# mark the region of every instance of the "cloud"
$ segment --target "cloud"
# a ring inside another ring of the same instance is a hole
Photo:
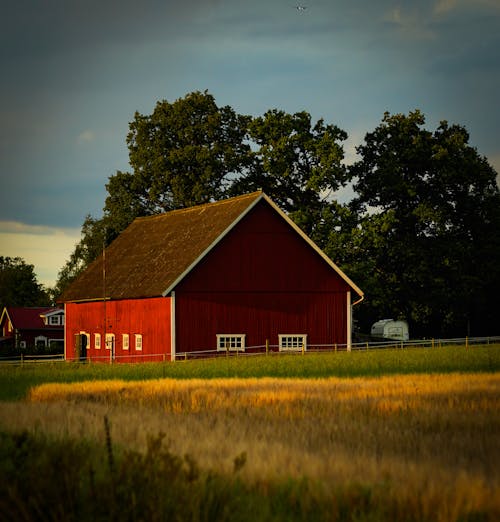
[[[496,10],[500,10],[500,3],[496,0],[436,0],[433,11],[437,14],[441,14],[449,12],[459,8],[470,8],[474,9],[483,8]]]
[[[457,0],[438,0],[435,5],[433,10],[436,15],[444,14],[455,9],[457,6]]]
[[[0,221],[0,255],[7,257],[21,257],[26,263],[34,265],[34,268],[38,282],[48,287],[54,286],[58,273],[70,256],[81,236],[80,229],[72,228],[40,226],[11,221]]]
[[[73,237],[77,234],[80,235],[80,228],[60,227],[55,227],[40,225],[33,225],[15,221],[4,221],[0,220],[0,234],[23,234],[41,236],[68,236]]]
[[[428,26],[425,15],[421,8],[403,9],[399,6],[397,6],[389,10],[385,15],[384,20],[398,29],[398,32],[407,39],[415,40],[427,40],[434,39],[436,35]]]
[[[93,142],[96,138],[96,136],[94,132],[90,130],[86,130],[79,134],[77,141],[80,144],[89,143]]]

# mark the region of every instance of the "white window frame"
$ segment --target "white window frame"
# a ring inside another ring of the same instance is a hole
[[[84,331],[80,331],[79,334],[80,336],[83,335],[86,337],[87,343],[86,348],[87,346],[87,350],[91,348],[91,334]],[[63,340],[64,342],[64,339]]]
[[[99,333],[95,333],[94,336],[94,347],[96,350],[100,350],[101,348],[101,334]]]
[[[105,346],[107,350],[112,350],[110,349],[114,347],[115,339],[115,334],[113,333],[106,333],[105,336]]]
[[[48,322],[49,326],[57,326],[61,325],[61,319],[60,315],[52,315],[48,316]]]
[[[246,343],[246,334],[216,334],[217,338],[217,351],[245,351]]]
[[[43,347],[47,347],[47,341],[48,341],[47,337],[43,336],[36,336],[34,340],[35,346],[38,346],[38,342],[43,343]]]
[[[128,352],[130,344],[129,334],[122,334],[122,349]]]
[[[307,334],[279,334],[279,351],[298,351],[307,350]]]
[[[142,351],[143,349],[143,339],[142,334],[135,334],[135,350],[138,351]]]

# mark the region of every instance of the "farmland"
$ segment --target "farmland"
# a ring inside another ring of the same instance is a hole
[[[3,397],[0,408],[2,475],[11,482],[9,497],[0,496],[0,508],[11,514],[22,507],[29,521],[37,519],[33,505],[84,520],[119,517],[129,520],[160,520],[168,518],[186,520],[415,520],[422,521],[497,520],[500,514],[500,401],[499,346],[431,350],[389,350],[380,352],[276,357],[233,358],[208,361],[190,361],[167,365],[65,365],[0,368],[0,381]],[[61,500],[54,488],[37,497],[33,483],[45,491],[54,460],[59,463],[59,492],[71,490],[69,505]],[[32,475],[27,489],[14,471],[23,455],[23,474],[44,468],[43,480]]]

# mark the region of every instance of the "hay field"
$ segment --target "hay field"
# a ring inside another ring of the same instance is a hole
[[[452,373],[431,375],[417,374],[380,377],[298,379],[254,378],[128,381],[101,381],[66,384],[45,384],[32,388],[26,402],[0,402],[0,425],[11,430],[27,429],[37,433],[49,433],[59,438],[77,438],[104,439],[103,417],[109,418],[113,444],[145,452],[149,437],[164,433],[170,451],[179,455],[189,454],[203,468],[230,475],[238,462],[239,476],[251,485],[305,477],[312,479],[325,495],[343,485],[356,483],[368,486],[387,502],[400,506],[402,513],[410,509],[414,520],[456,521],[481,516],[478,520],[496,520],[500,514],[500,373]]]

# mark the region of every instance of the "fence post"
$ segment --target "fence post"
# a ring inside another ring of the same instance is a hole
[[[303,341],[301,344],[301,350],[303,356],[305,353],[305,346]]]
[[[266,339],[265,345],[266,349],[266,355],[270,354],[269,353],[269,339]]]
[[[465,341],[465,346],[467,350],[469,346],[468,341],[468,336],[466,336]]]
[[[434,348],[434,338],[432,338],[431,345],[432,348]]]

